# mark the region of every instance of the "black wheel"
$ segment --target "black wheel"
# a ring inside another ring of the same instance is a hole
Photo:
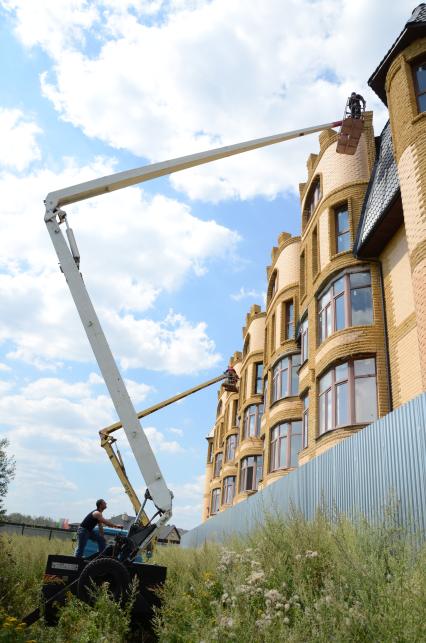
[[[122,563],[115,559],[109,558],[99,558],[92,561],[85,567],[78,580],[77,593],[78,598],[87,603],[93,603],[92,591],[94,587],[99,587],[104,583],[108,583],[110,592],[114,600],[118,602],[122,599],[126,591],[130,581],[130,576],[128,570]]]

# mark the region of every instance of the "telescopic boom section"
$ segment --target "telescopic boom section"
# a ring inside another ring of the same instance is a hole
[[[179,171],[249,151],[300,137],[340,125],[341,120],[330,123],[274,135],[186,156],[114,174],[49,193],[45,201],[46,208],[45,222],[83,325],[121,423],[148,489],[149,495],[160,513],[160,518],[156,525],[157,529],[171,517],[172,509],[172,493],[167,487],[154,454],[140,425],[138,417],[110,349],[79,271],[79,254],[72,230],[68,228],[66,214],[61,208],[66,205],[74,203]],[[67,242],[59,225],[65,222],[67,227]]]
[[[47,209],[46,218],[50,218],[52,210],[77,202],[147,181],[186,169],[209,163],[224,158],[300,137],[341,125],[342,120],[311,127],[273,135],[236,144],[189,155],[145,166],[111,175],[52,192],[47,195],[45,203]]]

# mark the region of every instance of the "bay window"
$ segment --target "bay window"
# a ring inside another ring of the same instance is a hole
[[[272,402],[274,402],[285,397],[297,395],[299,383],[298,372],[300,365],[300,354],[292,354],[294,355],[287,356],[278,361],[273,368],[272,379],[273,384],[272,389]]]
[[[374,357],[358,359],[335,366],[319,379],[319,431],[320,435],[328,431],[344,426],[359,424],[368,424],[377,419],[376,369]]]
[[[335,279],[321,295],[318,302],[319,316],[319,339],[320,343],[334,332],[352,326],[373,324],[373,318],[371,280],[370,271],[347,273]]]
[[[270,472],[287,468],[298,466],[298,454],[302,446],[302,421],[289,422],[282,423],[274,427],[271,431],[270,454]]]
[[[260,425],[261,417],[263,414],[263,404],[255,404],[247,407],[244,413],[243,436],[245,438],[258,436],[260,433]]]
[[[263,456],[260,455],[246,457],[241,460],[240,477],[240,483],[239,487],[241,491],[257,490],[259,482],[262,477],[263,465]]]
[[[232,504],[235,494],[236,476],[229,476],[224,478],[223,484],[222,503],[224,505]]]

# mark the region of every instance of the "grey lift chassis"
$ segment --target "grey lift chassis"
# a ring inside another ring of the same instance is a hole
[[[111,557],[103,557],[95,556],[90,559],[76,558],[72,556],[58,555],[49,555],[42,586],[43,605],[42,609],[38,608],[24,618],[24,622],[30,625],[39,619],[43,614],[46,624],[55,625],[57,621],[58,608],[64,604],[68,593],[70,592],[85,602],[90,604],[93,593],[93,587],[108,583],[110,594],[115,601],[125,603],[133,580],[137,578],[139,590],[132,611],[132,622],[143,624],[145,629],[150,627],[154,607],[159,607],[160,601],[156,590],[163,585],[166,578],[166,568],[159,565],[142,564],[136,562],[120,561]]]

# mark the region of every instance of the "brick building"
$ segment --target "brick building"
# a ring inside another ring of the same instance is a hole
[[[242,353],[236,352],[231,360],[240,378],[238,394],[219,390],[216,422],[209,437],[203,520],[238,502],[330,448],[338,442],[426,390],[426,3],[417,6],[398,38],[370,78],[369,85],[389,109],[389,120],[379,137],[374,135],[371,112],[366,112],[363,134],[353,157],[336,153],[337,133],[330,129],[319,134],[320,151],[307,159],[307,180],[300,185],[301,237],[282,233],[272,251],[272,263],[267,269],[267,298],[265,311],[255,304],[249,311],[243,331]]]

